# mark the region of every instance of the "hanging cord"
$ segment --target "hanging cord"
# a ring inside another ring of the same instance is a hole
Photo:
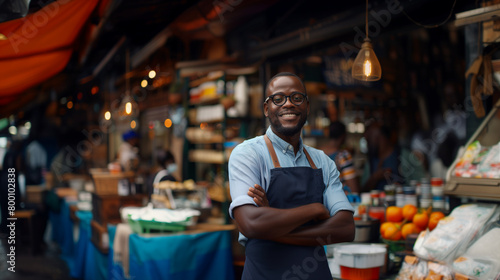
[[[368,32],[369,28],[368,27],[368,0],[366,0],[366,5],[365,10],[366,8],[365,15],[365,29],[366,39],[369,39]]]
[[[408,15],[404,9],[404,7],[402,11],[405,16],[411,21],[415,24],[421,27],[428,28],[435,28],[440,26],[444,24],[448,21],[449,21],[452,15],[456,5],[457,1],[458,0],[454,0],[454,1],[449,14],[447,18],[443,21],[440,23],[433,25],[428,25],[422,24],[416,21]]]
[[[126,53],[126,71],[125,75],[126,81],[126,93],[129,94],[130,94],[130,89],[129,91],[130,83],[129,79],[130,65],[130,52],[129,48],[127,48]]]

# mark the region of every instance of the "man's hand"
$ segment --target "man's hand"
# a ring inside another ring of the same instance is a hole
[[[253,198],[253,199],[259,207],[268,207],[269,205],[269,203],[266,194],[264,190],[260,185],[256,184],[255,183],[254,187],[250,187],[248,193],[249,196]]]

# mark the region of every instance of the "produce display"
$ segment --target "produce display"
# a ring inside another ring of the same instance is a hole
[[[401,280],[454,279],[475,280],[500,279],[500,241],[498,237],[500,233],[499,219],[500,215],[500,208],[494,204],[465,204],[454,209],[448,216],[444,217],[440,214],[435,214],[431,213],[429,217],[428,230],[421,231],[413,247],[414,256],[406,256],[396,279]],[[433,230],[430,230],[431,219],[440,219]]]
[[[394,206],[387,207],[385,212],[386,222],[382,223],[380,227],[380,233],[382,238],[386,240],[397,241],[406,239],[409,234],[417,234],[425,230],[432,231],[441,219],[445,217],[444,213],[440,211],[433,211],[431,207],[424,209],[420,209],[410,203],[402,207]]]

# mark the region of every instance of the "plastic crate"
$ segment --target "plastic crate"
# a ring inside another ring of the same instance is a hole
[[[405,251],[406,245],[405,241],[404,240],[394,241],[385,239],[381,239],[383,243],[387,244],[389,253],[393,253],[393,254],[398,252]]]
[[[187,219],[186,221],[174,223],[168,223],[155,221],[139,220],[132,220],[129,215],[128,222],[133,232],[138,234],[149,233],[152,231],[165,232],[171,232],[184,231],[189,223],[190,224],[192,218]]]

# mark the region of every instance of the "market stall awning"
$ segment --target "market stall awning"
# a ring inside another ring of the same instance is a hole
[[[95,8],[99,0],[63,0],[53,2],[34,13],[28,15],[24,18],[9,21],[0,24],[0,105],[4,105],[15,99],[17,95],[55,75],[65,68],[72,54],[75,45],[75,41],[85,23]]]

